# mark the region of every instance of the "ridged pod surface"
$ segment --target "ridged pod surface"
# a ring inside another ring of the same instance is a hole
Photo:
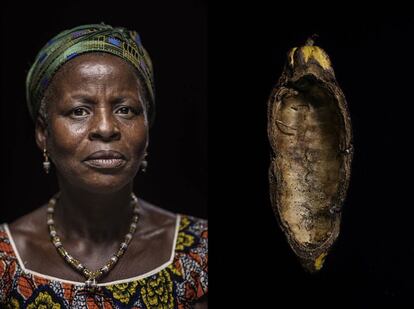
[[[314,44],[313,39],[309,39],[304,46],[292,48],[289,52],[284,70],[268,101],[268,136],[271,147],[271,161],[269,171],[270,199],[274,211],[291,247],[300,260],[305,269],[312,273],[321,269],[325,258],[338,236],[340,228],[342,206],[346,195],[350,178],[353,153],[351,121],[345,97],[336,80],[331,62],[325,51]]]

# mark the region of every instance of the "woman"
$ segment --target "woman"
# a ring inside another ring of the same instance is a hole
[[[154,114],[154,92],[151,61],[136,32],[101,24],[81,26],[61,33],[48,42],[38,55],[28,74],[26,85],[29,111],[36,124],[35,131],[36,142],[44,157],[43,167],[46,173],[55,168],[60,190],[48,203],[11,223],[0,226],[0,304],[15,308],[36,308],[43,305],[52,308],[207,308],[207,224],[204,220],[170,213],[136,197],[132,191],[133,180],[138,171],[146,167],[145,155],[148,144],[148,130]]]

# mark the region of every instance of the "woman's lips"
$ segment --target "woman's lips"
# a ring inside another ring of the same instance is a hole
[[[85,164],[92,168],[105,170],[118,169],[125,165],[127,160],[123,154],[117,151],[111,150],[101,150],[93,153],[87,157],[84,161]]]
[[[85,160],[84,163],[91,167],[101,169],[113,169],[120,168],[124,166],[126,162],[126,160],[119,158],[105,158],[101,159],[93,159]]]

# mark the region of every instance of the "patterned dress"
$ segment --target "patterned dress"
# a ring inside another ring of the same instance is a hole
[[[0,308],[45,308],[49,309],[68,308],[178,308],[192,308],[193,303],[207,293],[208,278],[207,259],[208,238],[207,221],[188,216],[178,216],[174,247],[170,260],[165,264],[150,272],[134,278],[99,284],[98,289],[92,293],[85,290],[83,283],[68,281],[40,274],[24,268],[7,225],[0,225]]]

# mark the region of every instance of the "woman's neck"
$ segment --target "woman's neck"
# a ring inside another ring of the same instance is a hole
[[[55,210],[55,225],[58,232],[62,237],[71,240],[84,239],[95,243],[117,241],[123,237],[127,232],[132,218],[131,196],[132,188],[132,183],[117,192],[101,194],[86,191],[67,185],[61,185],[61,192]]]

